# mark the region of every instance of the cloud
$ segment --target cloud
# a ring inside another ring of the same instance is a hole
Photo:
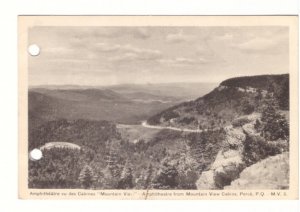
[[[198,58],[198,63],[204,64],[212,62],[211,61],[211,60],[203,58]]]
[[[155,55],[159,56],[160,54],[161,56],[161,52],[158,50],[148,49],[140,48],[129,45],[123,45],[125,46],[120,46],[120,51],[128,52],[132,52],[138,54]]]
[[[41,49],[41,53],[46,52],[44,53],[57,54],[69,54],[73,52],[73,49],[71,48],[66,47],[62,46],[58,46],[60,47],[50,47],[46,48],[42,49],[44,48]]]
[[[151,49],[146,49],[134,47],[130,45],[126,45],[122,46],[123,45],[118,45],[113,48],[119,55],[110,58],[111,61],[124,61],[143,60],[156,60],[162,58],[162,54],[160,51]]]
[[[192,59],[181,57],[179,57],[175,59],[176,62],[182,64],[194,64],[197,62],[193,59]]]
[[[288,32],[287,28],[277,27],[248,27],[244,28],[240,28],[234,29],[229,32],[224,32],[214,37],[211,41],[221,42],[221,45],[224,45],[224,48],[228,47],[228,48],[238,50],[242,52],[249,53],[257,53],[261,52],[268,53],[272,54],[277,53],[283,50],[284,46],[287,46],[288,36]]]
[[[217,39],[225,41],[232,40],[233,40],[234,36],[232,33],[226,33],[222,35],[216,37]]]
[[[145,51],[145,52],[139,54],[135,53],[128,53],[130,52],[121,55],[110,58],[110,61],[134,61],[134,60],[138,61],[142,60],[146,61],[155,60],[159,59],[161,56],[161,54],[154,52],[149,52]]]
[[[84,48],[83,46],[80,48],[76,47],[64,46],[60,45],[62,46],[52,47],[46,47],[42,49],[41,54],[41,58],[43,59],[54,60],[52,59],[61,60],[72,60],[85,61],[90,60],[97,59],[97,55],[95,54],[94,50],[90,49],[89,48],[85,46]]]
[[[121,46],[119,45],[114,44],[102,43],[96,43],[95,45],[94,43],[94,48],[99,51],[104,52],[115,52],[120,50]]]
[[[137,28],[136,31],[135,29],[133,34],[136,38],[145,39],[146,39],[150,37],[150,31],[146,28]]]
[[[258,51],[267,49],[272,47],[277,44],[277,41],[271,40],[273,39],[261,38],[255,38],[245,42],[238,45],[236,46],[240,49],[245,50],[251,50]]]
[[[235,47],[243,51],[250,52],[261,52],[278,53],[282,51],[282,47],[287,47],[288,45],[287,41],[289,40],[284,36],[280,35],[272,35],[274,36],[266,37],[255,37],[244,42],[237,44],[233,45],[233,47]]]
[[[155,55],[159,55],[162,53],[158,50],[148,49],[140,48],[127,44],[128,45],[123,45],[104,43],[96,43],[94,46],[94,48],[98,51],[103,52],[122,53],[133,53],[140,54]]]
[[[159,60],[160,63],[164,65],[171,66],[191,66],[205,64],[209,62],[209,61],[203,58],[193,58],[177,57],[178,58],[173,58],[163,59]]]
[[[174,34],[168,34],[166,37],[166,41],[170,43],[186,42],[191,40],[192,37],[188,35],[184,35],[182,31],[179,32]]]

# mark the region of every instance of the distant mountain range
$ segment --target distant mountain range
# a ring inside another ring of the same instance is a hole
[[[126,94],[131,95],[135,93],[140,94],[145,98],[144,94],[145,95],[151,94],[156,96],[163,97],[169,96],[170,97],[175,97],[179,99],[194,99],[207,93],[217,85],[217,83],[208,83],[180,82],[175,83],[167,83],[149,84],[123,84],[104,86],[96,86],[74,85],[45,85],[31,86],[30,90],[44,89],[49,90],[88,90],[92,89],[99,90],[109,90],[114,91],[120,94]]]
[[[202,95],[210,91],[215,84],[203,83],[171,83],[171,84],[127,85],[119,85],[102,87],[80,86],[67,85],[57,86],[41,86],[31,87],[28,92],[29,110],[29,124],[32,128],[45,122],[60,119],[66,119],[71,120],[80,119],[103,120],[114,121],[120,123],[134,124],[146,119],[156,113],[179,103]]]

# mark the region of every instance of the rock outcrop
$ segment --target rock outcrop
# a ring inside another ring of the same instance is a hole
[[[245,133],[255,134],[256,132],[254,128],[255,121],[260,117],[261,114],[255,113],[250,115],[241,117],[239,118],[248,119],[247,123],[239,127],[235,127],[229,126],[225,128],[226,133],[226,137],[223,143],[223,146],[219,152],[214,162],[209,170],[203,172],[197,182],[197,188],[202,190],[221,189],[230,184],[234,180],[238,178],[241,171],[246,167],[243,159],[243,155],[244,147],[243,142],[245,141],[246,137]]]
[[[240,172],[243,168],[244,164],[242,160],[243,142],[245,140],[245,136],[241,128],[237,129],[233,128],[225,128],[227,135],[224,144],[223,148],[219,152],[215,160],[211,167],[209,171],[204,171],[197,182],[197,188],[200,189],[208,189],[206,190],[222,188],[226,185],[229,185],[232,180],[236,179]]]
[[[287,151],[283,153],[275,156],[272,156],[244,169],[240,174],[240,177],[232,182],[230,186],[226,186],[223,188],[228,190],[239,189],[288,189],[289,181],[289,155]]]

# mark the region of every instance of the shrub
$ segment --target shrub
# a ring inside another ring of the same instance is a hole
[[[223,189],[224,187],[225,186],[230,185],[231,182],[239,177],[239,173],[244,169],[244,166],[243,165],[231,164],[232,165],[225,166],[222,171],[216,171],[214,176],[215,186],[219,189]]]
[[[278,113],[272,105],[269,105],[263,110],[262,115],[262,120],[264,123],[262,129],[262,135],[268,140],[272,140],[285,139],[287,140],[289,136],[289,125],[285,118],[285,117]]]
[[[179,117],[179,114],[176,112],[172,110],[170,110],[166,111],[163,115],[163,117],[166,121],[170,121],[168,120]]]
[[[233,127],[240,127],[250,122],[250,120],[246,117],[243,117],[235,119],[232,123]]]
[[[261,129],[262,124],[257,118],[256,121],[254,125],[254,127],[257,131]]]
[[[96,180],[96,177],[93,170],[89,165],[85,165],[81,171],[79,175],[79,178],[78,179],[82,185],[84,189],[86,189],[91,188],[93,184]]]
[[[287,150],[288,150],[288,143],[286,140],[272,141],[266,141],[263,137],[259,136],[251,136],[246,133],[246,138],[244,144],[244,148],[243,159],[247,166],[251,165],[257,162],[262,159],[266,158],[266,157],[275,155],[283,152]]]
[[[242,108],[242,112],[247,115],[251,114],[252,113],[253,113],[255,108],[253,104],[251,104],[247,101],[245,101],[244,103],[243,101]]]
[[[181,119],[180,118],[179,122],[185,124],[190,124],[195,121],[197,120],[193,117],[185,117]]]
[[[170,164],[169,163],[165,161],[160,168],[155,178],[154,179],[152,187],[156,189],[172,189],[177,188],[177,187],[179,183],[179,174],[175,166]]]
[[[181,189],[187,190],[188,189],[197,189],[196,184],[197,179],[199,178],[198,174],[194,171],[188,171],[185,173],[181,173],[179,176],[179,183],[178,187]]]

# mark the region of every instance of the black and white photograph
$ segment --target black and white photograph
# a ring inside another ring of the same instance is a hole
[[[157,25],[83,26],[41,25],[28,28],[28,51],[27,62],[28,74],[26,95],[27,101],[27,125],[28,134],[26,150],[27,154],[27,189],[80,189],[86,191],[104,190],[149,191],[183,190],[188,191],[224,191],[275,190],[288,191],[291,187],[291,165],[290,160],[291,142],[299,142],[290,133],[291,125],[291,105],[290,90],[291,86],[290,27],[286,25],[205,25]]]

